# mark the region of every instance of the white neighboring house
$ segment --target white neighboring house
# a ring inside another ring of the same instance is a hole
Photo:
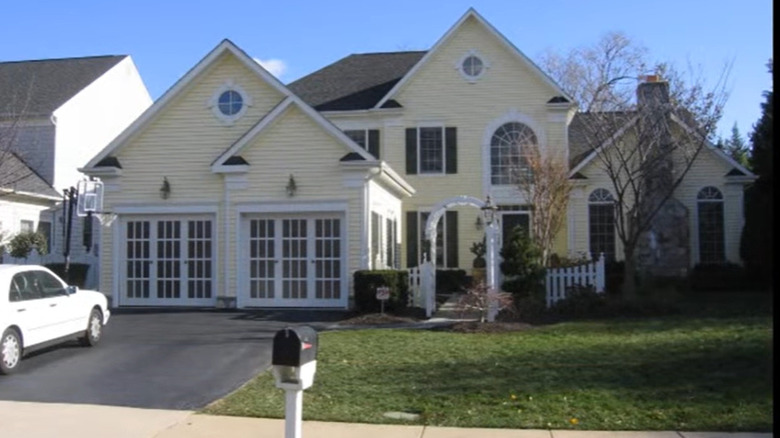
[[[151,104],[152,100],[130,55],[0,62],[0,231],[6,240],[20,231],[38,230],[48,236],[50,256],[27,262],[36,263],[50,263],[63,262],[65,224],[62,199],[64,190],[74,186],[85,176],[76,169],[102,149]],[[72,263],[97,263],[94,248],[100,241],[99,223],[94,224],[93,248],[86,249],[82,244],[83,221],[74,212],[70,254]],[[5,262],[10,260],[6,253]],[[92,287],[97,283],[84,285]]]

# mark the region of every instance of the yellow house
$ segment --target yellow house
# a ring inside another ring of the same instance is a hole
[[[105,182],[105,208],[119,217],[102,243],[101,289],[114,291],[114,305],[188,305],[258,307],[348,307],[354,270],[418,266],[423,257],[422,229],[431,210],[443,200],[457,196],[490,197],[497,206],[500,234],[534,220],[531,210],[511,176],[522,148],[537,147],[544,153],[557,153],[570,163],[572,190],[567,223],[555,242],[557,254],[605,253],[620,258],[609,184],[594,155],[598,152],[581,141],[579,128],[585,117],[561,88],[472,8],[467,11],[428,51],[352,54],[285,87],[231,42],[224,40],[112,143],[85,166],[84,172]],[[674,195],[689,213],[688,267],[703,261],[739,261],[743,189],[755,176],[709,144]],[[469,269],[474,258],[468,249],[485,235],[479,211],[468,206],[449,209],[440,221],[436,266]]]

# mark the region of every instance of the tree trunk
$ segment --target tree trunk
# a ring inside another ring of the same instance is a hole
[[[635,279],[636,275],[636,261],[634,255],[634,248],[626,246],[624,253],[625,258],[624,265],[623,279],[622,292],[623,298],[627,300],[634,300],[637,296],[636,283]]]

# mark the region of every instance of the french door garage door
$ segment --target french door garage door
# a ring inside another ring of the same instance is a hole
[[[123,239],[122,262],[120,266],[122,273],[120,305],[165,306],[212,306],[216,303],[214,287],[214,221],[212,216],[189,216],[185,218],[173,216],[157,217],[152,218],[148,216],[136,218],[130,217],[122,219],[120,231]]]
[[[243,239],[240,284],[242,295],[240,305],[246,307],[347,307],[347,297],[345,277],[346,273],[343,220],[340,215],[308,215],[302,216],[278,215],[244,216],[242,230]]]

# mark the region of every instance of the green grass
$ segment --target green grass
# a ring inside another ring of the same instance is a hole
[[[389,410],[421,413],[420,423],[444,426],[474,427],[632,430],[772,431],[772,316],[766,308],[758,315],[725,316],[722,310],[705,315],[560,323],[521,332],[494,334],[461,334],[439,331],[370,330],[321,333],[315,385],[304,392],[304,419],[311,420],[377,423],[403,423],[381,415]],[[283,391],[275,388],[270,372],[265,372],[233,394],[204,410],[211,414],[284,418]]]

